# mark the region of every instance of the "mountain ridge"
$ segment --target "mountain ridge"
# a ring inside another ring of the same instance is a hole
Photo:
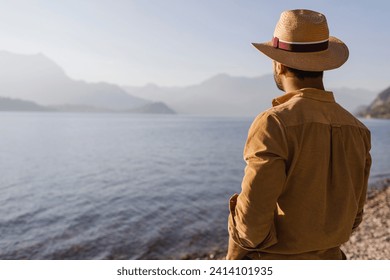
[[[273,105],[271,103],[274,98],[284,94],[283,92],[279,91],[275,85],[274,79],[272,74],[254,77],[243,77],[231,76],[225,73],[221,73],[214,76],[198,84],[179,87],[162,87],[155,85],[152,87],[148,85],[142,87],[122,86],[127,92],[135,96],[155,101],[162,101],[179,113],[186,114],[211,115],[224,116],[222,115],[252,116],[256,115]],[[374,92],[364,89],[354,89],[343,87],[328,89],[334,92],[336,101],[348,110],[355,113],[361,105],[368,104],[374,96]]]
[[[119,86],[115,84],[103,82],[93,83],[72,79],[68,77],[63,69],[44,54],[26,55],[15,54],[0,50],[0,96],[25,100],[30,100],[42,106],[60,106],[62,111],[66,106],[69,110],[104,111],[127,111],[136,110],[149,104],[163,102],[166,106],[148,106],[154,108],[158,111],[165,107],[180,114],[204,115],[209,116],[254,116],[272,106],[271,103],[274,98],[284,94],[275,87],[274,79],[272,74],[254,77],[244,77],[234,76],[224,73],[217,74],[197,84],[186,86],[179,86],[163,87],[151,83],[144,86]],[[344,88],[334,89],[336,101],[350,111],[355,112],[358,107],[369,103],[374,97],[373,92],[363,89]]]
[[[0,96],[16,99],[32,101],[42,106],[62,106],[65,104],[75,106],[80,106],[102,108],[103,110],[124,111],[138,108],[152,102],[148,100],[130,95],[118,85],[104,82],[94,83],[90,83],[80,80],[74,80],[67,76],[65,72],[59,65],[43,54],[22,55],[0,50]]]
[[[363,109],[357,114],[362,117],[371,118],[390,119],[390,86],[379,93],[377,97],[372,101],[370,105]]]

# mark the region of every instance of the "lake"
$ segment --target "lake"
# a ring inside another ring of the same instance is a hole
[[[0,259],[179,259],[189,255],[207,253],[219,248],[226,248],[227,232],[228,198],[239,190],[245,164],[242,158],[242,151],[252,118],[203,117],[176,115],[84,114],[72,113],[13,113],[0,113],[0,167],[2,171],[0,178]],[[372,131],[372,147],[373,164],[371,182],[390,176],[390,120],[362,120]]]

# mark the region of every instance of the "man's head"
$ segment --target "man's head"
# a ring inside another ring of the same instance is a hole
[[[338,68],[348,60],[349,52],[347,46],[340,40],[334,37],[330,36],[326,19],[324,15],[314,11],[301,9],[288,11],[283,12],[276,26],[272,40],[265,43],[252,43],[256,48],[274,61],[274,76],[278,86],[283,87],[283,78],[295,78],[298,83],[302,80],[308,82],[316,82],[322,79],[323,71]]]
[[[322,88],[323,71],[306,71],[293,68],[287,66],[273,60],[273,73],[275,82],[278,88],[283,91],[286,91],[286,85],[287,83],[291,84],[292,83],[301,85],[303,87],[313,87],[318,87]]]

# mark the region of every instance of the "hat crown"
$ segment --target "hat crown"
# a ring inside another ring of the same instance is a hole
[[[274,36],[283,41],[290,42],[301,43],[320,42],[329,39],[329,31],[327,22],[326,18],[323,14],[313,11],[300,9],[302,10],[292,10],[286,11],[282,13],[278,22],[275,29]]]

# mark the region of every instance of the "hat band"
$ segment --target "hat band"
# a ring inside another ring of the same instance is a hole
[[[294,52],[313,52],[322,51],[328,49],[328,45],[329,41],[328,39],[323,41],[317,42],[307,42],[309,43],[303,42],[290,42],[282,41],[277,37],[273,37],[272,41],[274,49],[275,48],[277,48],[283,50]]]

